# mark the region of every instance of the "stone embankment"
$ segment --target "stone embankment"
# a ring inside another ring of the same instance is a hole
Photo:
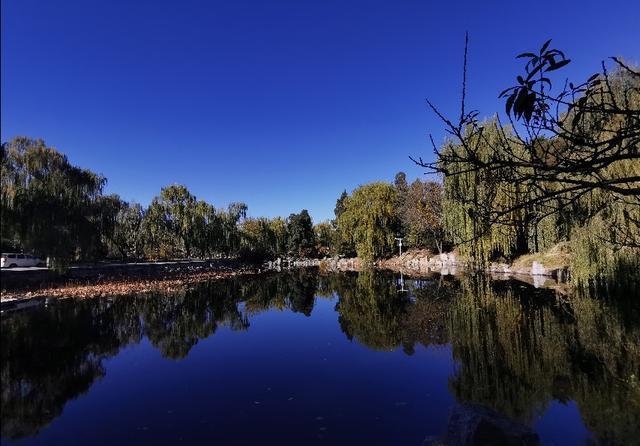
[[[469,265],[455,253],[444,253],[435,255],[427,250],[411,250],[400,256],[398,256],[376,262],[376,266],[382,268],[387,269],[418,272],[437,272],[446,275],[454,275],[463,270],[467,269]]]
[[[545,254],[539,254],[523,256],[511,264],[495,262],[482,270],[498,280],[512,278],[527,282],[538,287],[548,286],[557,283],[565,282],[568,278],[568,262],[569,254],[564,246],[558,245]],[[455,252],[434,254],[426,250],[412,250],[398,256],[374,262],[371,266],[410,274],[418,274],[439,273],[445,275],[455,275],[467,271],[479,269],[466,259],[462,258]],[[319,265],[321,269],[331,271],[358,271],[364,266],[358,258],[333,258],[321,260]]]
[[[320,265],[321,260],[317,259],[307,258],[292,258],[278,258],[272,261],[268,261],[263,264],[263,268],[267,270],[280,271],[284,269],[291,268],[312,267],[316,267]]]
[[[329,271],[333,272],[346,271],[359,271],[362,267],[362,262],[357,258],[349,258],[333,257],[321,260],[319,266],[322,271]]]
[[[384,269],[409,273],[427,273],[436,272],[447,275],[450,274],[456,274],[466,268],[467,264],[461,261],[455,253],[450,253],[439,255],[434,255],[425,250],[408,251],[401,256],[380,260],[368,265],[357,258],[347,258],[337,257],[327,258],[320,261],[319,265],[322,270],[331,271],[358,271],[367,266],[380,269]]]

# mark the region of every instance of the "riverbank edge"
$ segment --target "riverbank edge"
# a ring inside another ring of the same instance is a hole
[[[360,259],[335,257],[322,259],[279,259],[259,265],[245,263],[229,259],[94,265],[72,268],[61,274],[50,270],[22,271],[3,270],[0,301],[4,303],[19,300],[48,297],[100,297],[159,291],[174,291],[201,282],[223,279],[236,276],[257,274],[269,271],[279,271],[294,268],[319,267],[321,271],[346,272],[370,268],[393,271],[415,276],[431,274],[456,275],[472,270],[479,271],[455,253],[433,254],[426,250],[410,250],[402,255],[380,260],[366,266]],[[565,283],[568,276],[568,267],[563,263],[546,266],[538,260],[524,261],[517,259],[513,264],[495,263],[482,270],[496,280],[515,279],[537,287],[554,288]]]
[[[356,258],[343,258],[335,257],[321,260],[318,265],[322,270],[333,271],[358,271],[370,267],[404,273],[410,275],[437,273],[444,275],[456,275],[472,271],[484,273],[497,280],[513,279],[528,283],[537,287],[554,287],[568,283],[569,275],[569,256],[564,247],[559,245],[546,254],[527,255],[516,259],[512,263],[500,262],[494,262],[485,267],[479,267],[466,259],[462,258],[455,252],[434,254],[427,250],[411,250],[401,255],[376,261],[369,265]]]
[[[262,269],[258,266],[228,259],[218,259],[214,260],[201,260],[90,265],[74,267],[62,273],[44,269],[22,271],[2,270],[2,289],[0,293],[0,299],[2,303],[18,300],[47,297],[79,297],[110,296],[159,291],[171,291],[185,288],[193,284],[207,281],[223,279],[236,276],[258,274]]]

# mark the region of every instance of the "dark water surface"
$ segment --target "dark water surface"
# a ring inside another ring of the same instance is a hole
[[[640,310],[634,305],[622,306],[602,299],[557,297],[555,293],[511,282],[490,282],[476,278],[436,278],[399,282],[397,275],[370,272],[324,275],[309,270],[203,284],[187,292],[80,300],[56,300],[21,311],[2,313],[1,418],[2,444],[109,445],[132,444],[311,445],[315,444],[420,445],[426,436],[445,433],[451,408],[458,403],[479,403],[534,429],[543,444],[640,444]]]

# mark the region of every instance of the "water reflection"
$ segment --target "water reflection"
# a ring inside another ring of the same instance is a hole
[[[601,444],[637,444],[640,424],[640,386],[638,380],[640,368],[640,339],[638,304],[616,305],[584,296],[561,301],[551,294],[526,287],[466,279],[457,298],[451,304],[449,324],[454,357],[459,367],[450,380],[450,387],[458,400],[485,404],[511,417],[530,424],[537,415],[542,414],[554,399],[564,403],[573,400],[577,403],[585,426],[593,432]]]
[[[367,347],[377,350],[392,350],[400,346],[408,354],[412,354],[417,343],[427,346],[433,344],[444,344],[448,341],[445,316],[449,301],[455,293],[455,282],[447,281],[437,283],[430,282],[425,286],[423,282],[415,282],[409,286],[411,292],[398,292],[397,283],[388,276],[368,271],[364,271],[355,276],[336,276],[332,282],[332,287],[340,298],[336,308],[341,329],[349,339],[355,339]]]
[[[339,327],[347,338],[377,352],[401,349],[408,355],[415,354],[417,346],[450,345],[456,369],[449,379],[449,389],[458,402],[481,404],[531,426],[553,401],[576,401],[584,423],[599,443],[631,444],[638,439],[640,420],[640,316],[637,304],[625,306],[587,297],[561,297],[551,292],[508,282],[492,282],[479,278],[434,277],[420,280],[403,278],[401,285],[396,276],[371,272],[326,275],[302,270],[294,272],[208,283],[186,291],[108,299],[66,300],[33,310],[5,314],[2,318],[1,412],[2,438],[15,439],[33,436],[59,416],[67,402],[87,392],[95,381],[106,375],[104,360],[117,354],[124,347],[147,338],[163,357],[178,360],[185,358],[200,340],[210,337],[222,326],[235,330],[250,330],[252,316],[278,308],[311,317],[317,298],[334,298]]]

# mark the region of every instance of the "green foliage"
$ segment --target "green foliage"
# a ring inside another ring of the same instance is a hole
[[[5,246],[22,249],[50,257],[54,266],[60,268],[70,261],[91,256],[96,253],[97,235],[96,222],[100,221],[101,205],[97,201],[107,180],[93,172],[73,166],[63,154],[45,145],[44,141],[21,137],[2,144],[1,157],[1,182],[2,250]]]
[[[399,172],[395,175],[394,182],[394,186],[396,190],[397,194],[397,207],[400,208],[405,205],[405,202],[409,191],[409,187],[407,181],[405,172]]]
[[[336,204],[334,209],[334,213],[337,220],[338,219],[346,209],[346,202],[348,199],[348,194],[345,189],[341,194],[339,198],[337,199]]]
[[[151,259],[162,259],[173,258],[177,250],[176,246],[178,241],[174,239],[169,231],[165,222],[166,217],[164,211],[157,198],[154,198],[152,202],[147,209],[142,223],[142,227],[144,242],[144,248],[145,256]]]
[[[614,161],[586,167],[580,172],[569,171],[567,175],[532,174],[532,166],[540,159],[545,160],[545,169],[561,169],[557,164],[586,163],[583,159],[590,152],[597,158],[599,144],[607,144],[612,135],[627,123],[624,111],[606,114],[596,102],[598,86],[594,84],[583,105],[593,107],[581,110],[578,123],[573,126],[570,136],[560,133],[550,137],[540,135],[526,144],[514,136],[514,132],[494,120],[480,124],[477,130],[469,126],[460,143],[448,142],[440,151],[440,168],[444,174],[444,226],[461,252],[481,265],[501,257],[511,259],[519,255],[547,250],[556,243],[568,240],[572,250],[571,275],[575,283],[581,285],[636,287],[640,280],[640,205],[637,193],[626,185],[633,184],[630,178],[640,178],[640,160],[636,157],[624,156]],[[640,75],[633,75],[628,71],[618,70],[608,76],[605,94],[616,104],[621,104],[629,110],[640,108]],[[568,111],[562,119],[575,122],[575,111]],[[595,184],[583,190],[591,180]],[[529,119],[518,109],[524,120]],[[467,155],[471,147],[474,156]],[[605,185],[620,184],[618,188]]]
[[[3,251],[23,250],[49,257],[56,268],[62,269],[71,261],[106,258],[169,258],[197,256],[210,257],[217,254],[237,255],[241,246],[241,236],[238,227],[246,216],[247,206],[242,203],[232,203],[226,210],[217,210],[205,201],[199,200],[182,185],[173,185],[162,189],[160,195],[154,198],[146,210],[139,205],[126,203],[116,195],[101,195],[106,179],[94,173],[71,165],[65,156],[40,140],[19,137],[2,144],[1,225]],[[283,253],[286,236],[283,232],[284,221],[280,219],[280,228],[275,228],[277,246],[273,252]]]
[[[639,209],[632,207],[628,209],[624,204],[617,203],[607,206],[606,210],[600,211],[584,225],[573,228],[571,240],[571,246],[573,253],[571,260],[571,273],[575,282],[584,287],[595,284],[621,289],[636,289],[640,284],[640,248],[632,246],[626,246],[620,242],[616,243],[620,236],[618,228],[633,228],[635,223],[627,223],[627,219],[633,218],[639,221],[640,215]]]
[[[240,227],[241,237],[241,245],[240,256],[247,260],[258,261],[279,257],[283,257],[291,253],[297,256],[307,256],[323,255],[329,252],[333,235],[333,228],[330,223],[324,222],[312,227],[311,219],[307,211],[303,210],[300,214],[291,214],[287,222],[279,216],[273,219],[261,218],[254,218],[246,219]]]
[[[273,239],[273,251],[275,255],[280,256],[284,255],[287,251],[288,235],[288,230],[286,221],[281,217],[277,217],[269,220],[269,230],[271,231]]]
[[[497,171],[475,169],[469,164],[457,162],[449,166],[442,166],[449,172],[444,178],[444,197],[443,208],[444,226],[455,245],[459,247],[460,252],[480,264],[484,264],[496,258],[503,257],[511,259],[518,255],[536,251],[535,235],[538,231],[538,225],[544,220],[537,216],[533,206],[522,207],[508,213],[505,224],[492,224],[487,209],[499,212],[520,206],[535,192],[535,186],[519,184],[512,181],[513,166]],[[497,122],[493,120],[483,124],[482,137],[470,134],[467,143],[476,148],[475,156],[482,162],[489,162],[492,157],[497,156],[494,150],[495,142],[501,138],[506,131],[498,127]],[[444,160],[453,153],[465,151],[465,147],[450,142],[442,150]]]
[[[195,241],[195,236],[197,232],[196,213],[196,198],[189,192],[185,186],[179,185],[173,185],[162,189],[159,198],[154,199],[152,206],[158,206],[162,217],[161,222],[165,227],[166,231],[181,242],[187,257],[190,257]]]
[[[198,199],[184,185],[173,185],[163,188],[146,209],[138,204],[129,204],[116,195],[101,195],[106,181],[103,177],[71,165],[64,155],[45,145],[43,141],[20,137],[2,144],[2,214],[2,251],[24,250],[50,257],[55,266],[63,269],[70,261],[107,258],[134,259],[161,259],[190,257],[239,256],[253,260],[258,260],[291,254],[305,256],[314,255],[319,249],[310,215],[306,210],[290,215],[289,219],[247,219],[247,206],[243,203],[232,203],[225,209],[216,209],[213,205]],[[322,239],[322,252],[328,254],[332,240],[332,231],[321,224],[319,234]]]
[[[231,203],[226,210],[217,210],[211,205],[204,201],[196,199],[185,186],[173,185],[161,190],[160,196],[154,198],[144,216],[141,227],[145,256],[152,258],[169,258],[198,256],[204,258],[213,256],[217,254],[232,255],[238,254],[243,245],[240,227],[246,217],[247,207],[244,203]]]
[[[314,229],[315,236],[317,243],[316,250],[320,256],[325,256],[331,254],[336,240],[336,228],[332,223],[328,221],[324,221],[315,225],[313,229]]]
[[[295,255],[306,256],[313,254],[316,245],[315,236],[313,229],[313,224],[310,216],[307,210],[303,209],[300,213],[290,215],[287,221],[288,243],[288,250]]]
[[[96,210],[93,216],[94,223],[94,229],[93,234],[95,239],[92,243],[93,250],[95,251],[93,257],[98,258],[102,258],[106,256],[110,256],[112,248],[116,246],[112,243],[118,224],[118,216],[128,205],[126,202],[122,201],[118,195],[102,195],[97,197],[95,206]]]
[[[365,261],[369,262],[381,257],[392,255],[395,251],[395,237],[404,236],[404,246],[442,251],[443,246],[449,246],[443,226],[442,204],[444,195],[441,184],[431,181],[423,182],[417,178],[411,185],[407,185],[406,176],[402,171],[395,175],[394,185],[380,182],[368,184],[357,188],[350,197],[344,191],[336,203],[332,248],[332,253],[350,256],[356,254]]]
[[[429,102],[430,106],[442,120],[452,138],[439,149],[437,161],[416,163],[444,176],[444,220],[446,229],[461,252],[481,267],[490,261],[502,257],[510,259],[522,254],[544,251],[559,242],[568,241],[573,250],[571,273],[573,280],[581,286],[638,286],[640,280],[640,153],[638,146],[640,127],[640,70],[614,57],[614,69],[610,70],[604,63],[602,71],[577,84],[565,81],[562,88],[555,87],[552,78],[556,71],[570,62],[561,51],[551,48],[549,39],[537,52],[527,52],[517,56],[525,61],[524,74],[517,76],[517,84],[501,92],[511,126],[504,126],[497,117],[487,122],[479,122],[477,111],[466,111],[463,97],[460,117],[456,120],[447,119]]]
[[[341,237],[354,244],[358,257],[367,262],[393,253],[395,238],[400,225],[395,206],[397,195],[394,187],[388,183],[378,182],[358,187],[346,201],[345,211],[338,217],[337,222]]]
[[[222,225],[222,245],[221,243],[222,252],[228,255],[236,253],[240,249],[241,237],[237,227],[246,217],[248,208],[245,203],[235,202],[228,205],[226,212],[221,210],[220,214]]]
[[[111,256],[117,257],[118,256],[125,259],[132,258],[137,259],[142,258],[144,254],[143,247],[142,224],[145,214],[141,205],[137,203],[130,204],[122,201],[117,210],[113,224],[113,230],[108,238],[108,242],[110,246]]]
[[[407,247],[423,247],[434,251],[443,252],[443,246],[447,244],[443,226],[443,211],[442,207],[443,195],[443,189],[440,184],[432,181],[423,182],[417,178],[411,185],[401,189],[396,188],[403,198],[400,202],[399,213],[405,238],[404,242]]]
[[[334,210],[335,218],[333,222],[335,229],[333,240],[333,247],[332,251],[336,254],[351,257],[356,255],[355,246],[353,239],[343,226],[342,227],[339,223],[340,218],[347,209],[347,204],[349,200],[349,196],[345,190],[336,201],[336,205]]]
[[[243,221],[241,228],[241,247],[240,254],[243,259],[254,261],[261,261],[268,258],[274,258],[275,256],[285,254],[277,249],[282,246],[279,243],[278,236],[274,230],[274,226],[271,221],[265,218],[250,218]]]

